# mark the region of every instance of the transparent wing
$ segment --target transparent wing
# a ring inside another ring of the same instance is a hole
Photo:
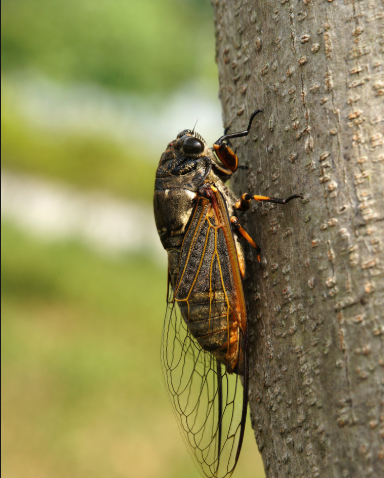
[[[228,374],[223,366],[218,364],[216,360],[210,353],[203,350],[191,334],[176,303],[168,303],[163,332],[162,348],[161,352],[164,377],[170,401],[182,434],[193,457],[203,476],[222,478],[230,475],[236,464],[239,453],[239,439],[243,425],[244,390],[240,382],[240,376],[236,374]]]

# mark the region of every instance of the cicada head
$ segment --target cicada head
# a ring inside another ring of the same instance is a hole
[[[183,160],[190,158],[191,159],[196,159],[202,156],[206,155],[208,148],[206,143],[202,137],[198,133],[194,131],[189,129],[185,129],[178,134],[175,140],[174,140],[167,145],[167,148],[164,154],[168,157],[172,157],[177,158]]]
[[[178,134],[175,140],[170,142],[161,157],[157,171],[156,177],[161,178],[170,177],[195,176],[193,183],[201,183],[200,179],[208,174],[210,167],[212,153],[207,144],[201,136],[193,130],[185,129]]]

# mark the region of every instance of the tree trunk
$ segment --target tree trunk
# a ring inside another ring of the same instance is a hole
[[[378,0],[241,0],[237,1],[213,0],[216,21],[217,57],[224,122],[231,132],[244,129],[252,110],[263,107],[264,113],[256,117],[249,137],[231,141],[242,163],[250,168],[236,172],[232,186],[237,194],[246,192],[284,198],[296,193],[304,193],[304,200],[294,200],[285,206],[255,203],[250,212],[242,214],[239,220],[262,249],[262,265],[257,264],[255,253],[249,249],[247,255],[246,299],[249,305],[250,342],[250,404],[252,424],[268,477],[384,477],[384,355],[383,351],[384,323],[384,178],[383,129],[384,113],[383,4]]]

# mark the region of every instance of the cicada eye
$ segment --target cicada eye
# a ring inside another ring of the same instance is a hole
[[[201,140],[194,137],[187,137],[184,142],[183,145],[183,149],[185,153],[190,154],[198,154],[204,151],[204,145],[202,141]]]

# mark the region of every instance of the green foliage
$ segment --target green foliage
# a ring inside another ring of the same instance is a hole
[[[213,61],[214,41],[212,26],[212,14],[209,2],[172,0],[69,0],[65,1],[51,0],[4,0],[2,4],[2,71],[26,69],[37,70],[52,78],[77,82],[96,83],[110,88],[142,92],[169,91],[194,77],[203,75],[214,78],[217,72]]]
[[[95,83],[113,90],[124,90],[141,96],[149,93],[158,99],[160,94],[167,93],[196,78],[215,78],[217,69],[213,61],[214,41],[212,22],[212,11],[209,0],[69,0],[64,2],[56,0],[5,0],[2,4],[2,62],[5,91],[2,95],[2,158],[4,167],[70,183],[81,188],[100,189],[125,198],[151,201],[157,158],[149,158],[145,145],[135,143],[135,137],[131,140],[129,150],[106,134],[94,135],[84,131],[68,132],[38,126],[40,118],[27,120],[15,106],[17,102],[11,99],[19,92],[11,80],[15,76],[25,79],[25,85],[31,77],[42,75],[69,85],[84,83],[86,88]]]
[[[157,166],[156,162],[143,158],[145,152],[133,144],[129,150],[106,137],[100,137],[92,136],[81,131],[76,134],[32,126],[30,122],[18,115],[12,104],[3,97],[1,126],[2,138],[1,150],[2,158],[2,166],[17,171],[17,170],[57,180],[64,181],[82,188],[104,190],[114,195],[139,201],[143,200],[148,202],[152,200],[155,172]]]

